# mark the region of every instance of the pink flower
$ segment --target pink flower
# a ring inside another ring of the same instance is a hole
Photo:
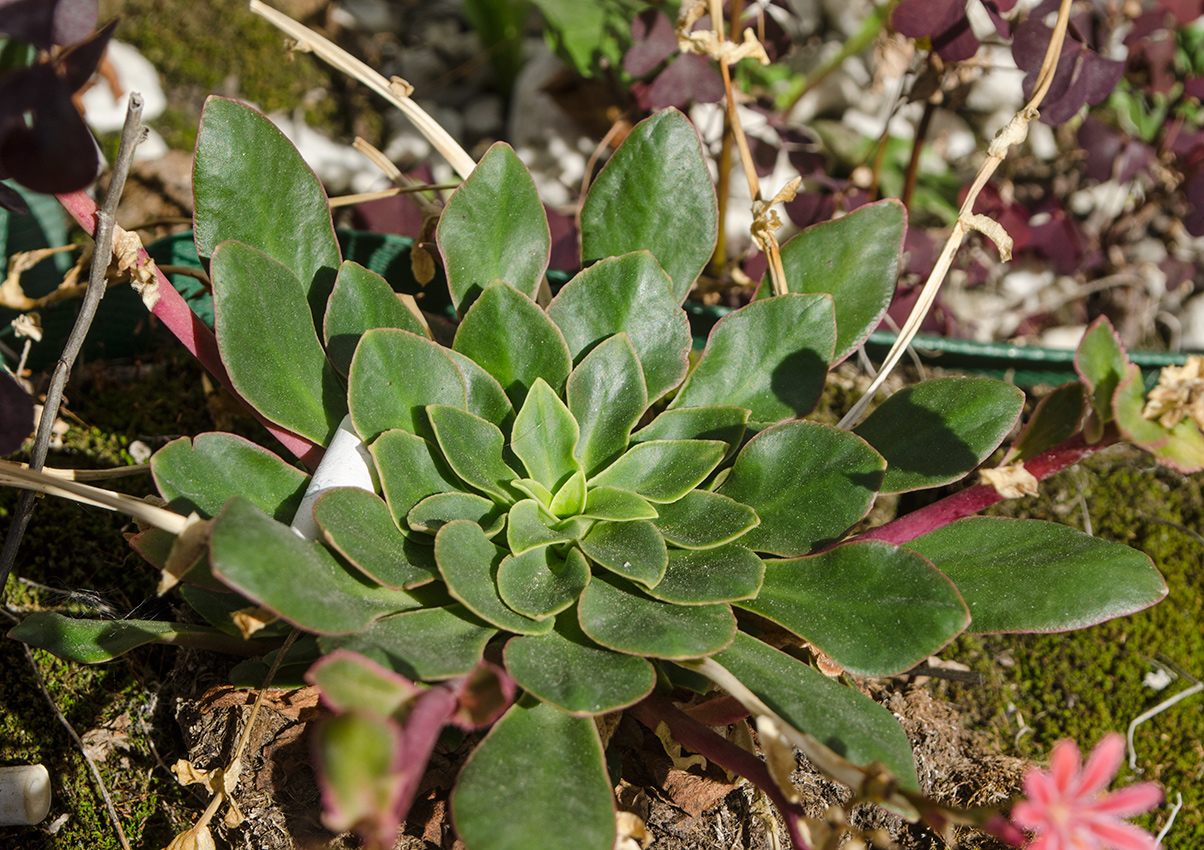
[[[1060,742],[1053,748],[1048,772],[1032,768],[1024,778],[1026,798],[1014,807],[1012,818],[1017,825],[1036,835],[1027,850],[1156,850],[1158,844],[1153,836],[1123,819],[1149,811],[1162,801],[1162,791],[1154,782],[1132,785],[1110,793],[1104,791],[1120,768],[1125,746],[1122,735],[1112,733],[1105,736],[1092,752],[1084,768],[1077,745],[1068,739]]]

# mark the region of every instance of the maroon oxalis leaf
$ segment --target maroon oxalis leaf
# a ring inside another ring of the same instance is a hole
[[[19,449],[34,428],[34,401],[13,376],[0,371],[0,455],[8,455]]]
[[[899,33],[912,38],[929,37],[934,51],[947,61],[960,61],[971,58],[977,51],[979,42],[972,32],[966,15],[965,0],[904,0],[895,9],[892,16],[893,25]]]
[[[0,31],[44,49],[49,49],[52,45],[70,44],[83,40],[95,27],[97,16],[97,0],[0,0]]]
[[[1124,63],[1106,59],[1069,33],[1063,43],[1054,77],[1041,108],[1041,121],[1053,125],[1061,124],[1073,117],[1084,105],[1093,105],[1105,99],[1115,87],[1124,71]],[[1030,18],[1017,28],[1013,41],[1012,52],[1018,66],[1027,72],[1022,85],[1025,96],[1031,98],[1045,53],[1052,37],[1052,30],[1040,21]]]
[[[640,13],[632,23],[631,32],[633,44],[624,56],[623,67],[626,72],[635,77],[641,77],[656,69],[663,62],[678,50],[675,31],[672,24],[664,13],[654,9],[648,9]]]
[[[639,107],[649,111],[656,111],[669,107],[684,109],[692,102],[707,103],[722,100],[724,92],[721,78],[707,58],[687,53],[678,57],[648,84],[638,83],[631,88]]]

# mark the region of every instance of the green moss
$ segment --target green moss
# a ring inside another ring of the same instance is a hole
[[[1160,692],[1142,682],[1163,661],[1204,679],[1204,571],[1204,546],[1197,534],[1204,526],[1204,476],[1186,477],[1154,466],[1148,457],[1134,450],[1113,449],[1043,483],[1040,497],[999,505],[991,514],[1058,521],[1083,529],[1088,514],[1095,536],[1125,543],[1148,554],[1167,580],[1168,598],[1146,611],[1068,634],[964,636],[944,656],[964,661],[987,676],[983,687],[944,687],[981,724],[994,730],[1004,752],[1045,760],[1054,742],[1070,736],[1086,750],[1110,730],[1124,733],[1132,719],[1192,684],[1180,677]],[[1166,842],[1167,847],[1197,847],[1204,843],[1204,693],[1187,699],[1138,727],[1135,740],[1140,777],[1123,768],[1120,781],[1155,780],[1164,787],[1170,804],[1180,792],[1185,803]],[[1170,810],[1165,808],[1137,822],[1156,833]]]

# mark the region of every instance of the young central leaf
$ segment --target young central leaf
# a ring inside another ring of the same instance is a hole
[[[537,378],[515,420],[512,430],[511,448],[527,469],[528,475],[551,493],[581,468],[572,454],[579,437],[579,428],[568,408],[542,378]]]
[[[648,398],[639,360],[626,334],[619,333],[600,344],[584,358],[569,377],[566,388],[567,406],[581,429],[573,456],[579,461],[587,476],[592,476],[618,458],[627,448],[631,430],[647,408]]]
[[[654,503],[668,503],[681,498],[706,478],[722,459],[727,447],[723,442],[703,440],[655,440],[634,445],[621,457],[589,482],[590,487],[609,486],[631,491]]]
[[[540,516],[538,503],[533,498],[517,502],[509,512],[507,520],[507,542],[512,555],[519,555],[531,549],[571,540],[571,536],[562,532],[554,531],[545,524]]]

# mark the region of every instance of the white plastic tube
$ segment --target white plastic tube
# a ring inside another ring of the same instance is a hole
[[[47,769],[42,764],[0,767],[0,826],[17,825],[34,825],[40,823],[48,814],[51,798],[50,778]]]
[[[309,485],[292,523],[292,527],[298,535],[308,540],[318,539],[318,529],[313,517],[313,504],[321,494],[334,487],[356,487],[375,493],[378,483],[373,459],[367,448],[355,432],[348,414],[341,422],[312,477]]]

